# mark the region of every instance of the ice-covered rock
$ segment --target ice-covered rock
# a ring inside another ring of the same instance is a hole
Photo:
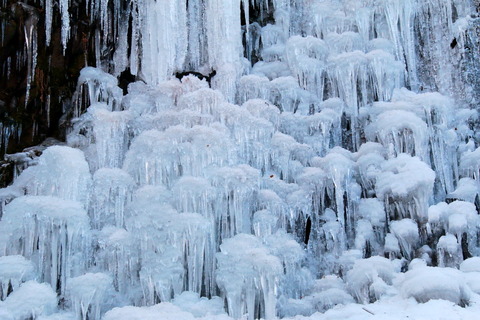
[[[419,244],[420,237],[417,224],[414,220],[410,219],[404,219],[400,220],[391,222],[390,226],[392,234],[397,238],[403,256],[408,259],[412,259],[414,251]]]
[[[383,172],[377,176],[375,189],[378,197],[385,201],[388,215],[391,219],[406,218],[411,218],[421,223],[425,223],[427,219],[427,213],[429,200],[433,192],[433,186],[435,178],[435,173],[427,164],[423,162],[417,157],[412,157],[406,154],[399,154],[396,158],[392,158],[382,165]]]
[[[460,270],[464,272],[480,272],[480,266],[479,261],[480,263],[480,257],[471,257],[471,258],[464,260],[460,265]]]
[[[135,185],[133,180],[129,174],[122,170],[117,168],[103,168],[96,171],[93,176],[93,182],[92,193],[90,199],[89,213],[91,218],[92,226],[99,229],[106,225],[111,225],[119,227],[124,227],[125,223],[125,213],[127,205],[132,201],[133,191]]]
[[[88,165],[85,159],[83,152],[77,149],[64,146],[53,146],[46,149],[39,158],[37,165],[27,168],[20,176],[15,183],[16,186],[25,190],[25,194],[36,196],[53,196],[68,200],[80,201],[86,207],[88,199],[88,191],[91,185],[91,176]]]
[[[454,201],[449,204],[442,202],[432,206],[428,210],[428,219],[433,233],[439,233],[446,232],[456,236],[458,244],[462,244],[462,250],[468,251],[477,255],[478,249],[475,244],[478,238],[477,231],[480,221],[474,204],[469,202],[461,201]],[[459,257],[459,262],[464,259]]]
[[[400,292],[405,297],[414,297],[418,302],[423,303],[433,299],[440,299],[447,300],[460,305],[464,306],[469,303],[470,295],[470,290],[466,285],[460,271],[450,268],[426,267],[416,268],[407,272],[400,285]]]
[[[20,254],[29,259],[37,266],[39,274],[39,280],[46,282],[63,294],[65,289],[66,279],[83,271],[91,259],[90,243],[91,239],[89,220],[86,212],[80,203],[49,196],[25,196],[14,199],[6,208],[4,216],[0,223],[0,231],[6,236],[1,238],[0,247],[2,254],[13,255]]]
[[[15,291],[5,299],[1,308],[8,312],[12,315],[12,319],[27,319],[31,318],[35,319],[42,315],[48,315],[54,313],[57,309],[57,295],[53,289],[46,283],[40,283],[33,281],[29,281],[24,283]]]
[[[276,300],[275,294],[277,283],[282,273],[283,268],[279,258],[270,254],[268,250],[259,239],[254,236],[245,234],[240,234],[232,238],[225,240],[220,247],[221,252],[217,254],[218,269],[216,281],[227,300],[228,310],[230,315],[235,318],[240,318],[245,312],[248,313],[248,319],[255,319],[255,314],[260,313],[264,319],[271,319],[275,318]],[[259,300],[259,306],[256,302],[257,296]]]
[[[392,261],[379,256],[375,256],[367,259],[357,260],[350,271],[349,270],[346,276],[346,281],[349,291],[357,301],[364,304],[378,300],[383,296],[392,294],[393,287],[391,287],[396,273],[400,271],[400,264],[396,261]]]
[[[462,258],[461,248],[455,236],[451,234],[447,234],[447,235],[440,237],[437,244],[438,264],[439,267],[445,267],[458,268],[459,265]]]
[[[114,292],[113,291],[112,278],[106,274],[100,273],[87,273],[87,274],[68,279],[66,290],[74,310],[78,318],[85,320],[90,318],[99,319],[102,311],[102,306],[107,305],[108,295]]]
[[[123,95],[122,90],[117,86],[118,80],[114,76],[105,72],[98,68],[86,67],[81,70],[78,80],[75,105],[74,116],[78,117],[87,107],[98,102],[103,102],[107,104],[110,111],[119,111]]]
[[[0,300],[5,300],[9,294],[9,291],[15,291],[22,283],[35,278],[35,267],[32,262],[19,255],[0,256]]]

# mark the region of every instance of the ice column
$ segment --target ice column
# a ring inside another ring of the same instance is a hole
[[[14,199],[7,207],[0,225],[1,233],[7,235],[0,243],[0,249],[3,254],[20,254],[29,259],[37,265],[41,281],[47,282],[61,294],[65,291],[66,279],[83,271],[91,258],[89,229],[90,229],[88,216],[80,203],[53,197],[39,196],[25,196]]]

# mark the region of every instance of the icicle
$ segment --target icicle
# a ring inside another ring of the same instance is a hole
[[[187,70],[199,70],[199,68],[207,62],[207,40],[205,36],[206,30],[206,26],[204,18],[204,3],[200,0],[189,0],[188,3],[187,19],[188,23],[188,51],[185,64]]]
[[[34,80],[36,70],[37,58],[37,25],[39,18],[34,8],[30,8],[29,6],[25,5],[25,9],[29,11],[27,20],[25,21],[24,30],[25,41],[27,56],[27,79],[25,99],[25,109],[29,101],[31,85]]]
[[[187,290],[199,292],[204,288],[209,295],[213,287],[212,281],[214,264],[212,260],[213,254],[212,250],[213,232],[212,225],[208,220],[196,213],[179,213],[174,209],[151,198],[144,199],[137,197],[130,208],[132,216],[127,221],[127,230],[131,231],[140,246],[140,258],[142,262],[140,273],[140,280],[144,294],[144,300],[146,304],[153,304],[158,298],[162,301],[168,301],[181,292]]]
[[[46,45],[49,46],[50,44],[52,28],[53,14],[53,0],[45,0],[45,29]]]
[[[105,102],[108,106],[109,111],[119,111],[120,109],[123,93],[121,89],[117,86],[118,82],[117,78],[97,68],[89,67],[85,67],[80,71],[80,75],[77,84],[77,88],[74,94],[73,101],[73,115],[78,118],[82,112],[90,106],[98,102]]]
[[[393,221],[389,224],[393,235],[397,238],[401,250],[402,256],[409,260],[411,260],[414,256],[413,257],[414,252],[417,248],[420,240],[418,226],[414,220],[410,219],[401,219],[403,220]]]
[[[210,178],[212,186],[216,187],[218,196],[216,198],[213,207],[215,214],[218,239],[219,244],[221,239],[227,239],[239,233],[248,233],[251,229],[251,216],[253,212],[253,203],[247,200],[252,198],[259,185],[259,171],[247,165],[239,165],[235,167],[224,167],[212,170]]]
[[[83,320],[92,319],[100,319],[102,311],[102,305],[104,305],[108,295],[113,289],[111,276],[101,273],[88,273],[81,276],[68,279],[67,287],[66,290],[78,318]]]
[[[395,45],[396,53],[396,58],[401,61],[404,61],[407,67],[411,87],[415,89],[419,88],[419,81],[417,77],[417,66],[415,53],[413,27],[415,15],[417,11],[416,2],[412,0],[402,1],[404,0],[387,0],[384,9],[390,33],[390,38]]]
[[[126,111],[120,111],[110,112],[100,107],[92,106],[87,111],[92,114],[93,120],[93,132],[97,156],[97,163],[91,165],[92,169],[105,167],[114,168],[118,168],[122,166],[124,157],[127,151],[129,142],[127,124],[132,117],[130,112]]]
[[[216,70],[222,68],[224,64],[238,64],[243,54],[241,39],[240,6],[240,0],[231,1],[215,0],[207,0],[205,4],[205,14],[207,30],[206,30],[208,42],[207,44],[208,48],[209,65]]]
[[[141,71],[147,83],[152,84],[156,84],[171,77],[177,71],[183,69],[187,50],[187,23],[186,0],[172,1],[146,1],[140,0],[138,9],[140,10],[139,16],[140,22],[142,52],[141,63]],[[133,39],[137,39],[136,33]]]
[[[374,93],[378,100],[383,101],[389,101],[392,97],[394,89],[400,88],[403,86],[404,70],[404,65],[398,61],[396,61],[392,55],[382,50],[373,50],[368,53],[367,57],[370,63],[369,68],[372,72],[371,77],[374,81],[373,85]]]
[[[458,268],[463,259],[462,255],[461,248],[455,236],[451,234],[447,234],[441,237],[440,237],[437,244],[438,264],[439,267],[443,267]]]
[[[245,234],[239,234],[233,238],[225,240],[221,246],[221,252],[217,254],[218,268],[217,283],[226,296],[229,314],[236,319],[242,318],[245,310],[248,314],[248,319],[253,320],[256,314],[260,312],[262,317],[267,320],[275,318],[275,310],[276,306],[275,291],[277,280],[282,273],[282,265],[279,259],[268,252],[259,239],[254,236]],[[264,310],[257,310],[255,301],[258,295]]]
[[[132,234],[124,229],[107,226],[101,230],[98,236],[98,241],[99,249],[95,256],[98,266],[107,271],[113,276],[113,285],[115,290],[126,296],[133,301],[140,301],[139,292],[139,286],[138,271],[139,265],[138,248],[135,242]]]
[[[421,119],[411,112],[400,110],[394,111],[387,111],[379,115],[375,121],[365,130],[370,140],[378,140],[389,152],[389,157],[393,158],[397,156],[401,153],[407,153],[413,156],[417,156],[424,161],[430,161],[428,145],[427,126]]]
[[[215,165],[220,166],[228,164],[234,159],[230,139],[225,133],[225,128],[220,126],[210,128],[197,126],[189,129],[179,126],[173,126],[162,133],[155,130],[146,131],[133,140],[130,148],[125,157],[124,166],[125,170],[130,173],[136,182],[140,184],[163,184],[170,187],[181,175],[203,176],[205,168]]]
[[[367,102],[367,71],[368,61],[366,55],[360,51],[352,51],[354,52],[343,53],[329,58],[328,76],[332,84],[333,93],[344,101],[347,107],[345,111],[351,122],[352,134],[352,149],[357,150],[360,145],[360,136],[358,120],[359,108],[365,106]]]
[[[435,178],[435,172],[425,163],[416,157],[412,157],[406,154],[400,154],[396,157],[385,162],[382,166],[383,172],[378,175],[376,185],[376,192],[378,197],[385,201],[385,206],[389,217],[393,220],[404,218],[409,218],[413,219],[421,225],[427,221],[427,213],[429,200],[433,193],[433,186]]]
[[[60,0],[59,3],[59,9],[61,16],[61,38],[63,49],[63,53],[64,55],[67,47],[67,45],[68,41],[70,37],[70,15],[69,10],[70,4],[70,0]],[[99,65],[101,64],[96,64]]]
[[[113,225],[119,227],[124,227],[125,223],[125,213],[127,205],[131,202],[134,184],[133,180],[127,173],[120,169],[103,168],[96,171],[93,177],[93,186],[90,205],[90,211],[92,226],[95,228],[100,229],[106,225]]]
[[[325,71],[326,65],[326,58],[328,53],[328,49],[323,40],[312,37],[303,38],[298,36],[294,36],[287,41],[286,48],[286,58],[290,68],[302,88],[316,95],[321,102],[323,100]]]
[[[7,237],[0,242],[0,249],[3,254],[20,254],[35,263],[39,271],[40,280],[51,284],[52,288],[58,288],[60,295],[65,293],[66,279],[77,274],[85,269],[91,257],[90,247],[89,222],[88,217],[80,203],[53,197],[37,196],[25,196],[14,199],[6,208],[0,227]],[[19,215],[21,223],[17,223]]]

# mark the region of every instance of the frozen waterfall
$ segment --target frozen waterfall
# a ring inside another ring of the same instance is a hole
[[[24,45],[30,82],[35,80],[37,34],[45,33],[46,45],[61,40],[64,50],[76,35],[71,22],[80,3],[95,26],[96,66],[84,66],[66,118],[70,118],[65,144],[48,147],[38,158],[24,152],[7,156],[28,161],[10,186],[0,190],[0,318],[17,320],[226,319],[323,319],[324,313],[331,319],[412,318],[421,313],[431,318],[475,319],[480,303],[480,124],[478,116],[480,79],[480,4],[474,0],[125,0],[40,0],[45,31],[32,22]],[[127,68],[135,78],[124,95],[117,79]],[[55,38],[51,29],[60,24],[61,36]]]

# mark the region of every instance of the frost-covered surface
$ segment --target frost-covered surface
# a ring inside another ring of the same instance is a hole
[[[106,50],[110,34],[119,38],[107,64],[97,52],[97,68],[87,67],[81,72],[73,102],[74,115],[65,146],[50,146],[7,188],[0,191],[0,318],[13,319],[71,320],[172,319],[390,319],[421,318],[476,319],[480,300],[479,234],[480,156],[477,107],[471,80],[463,75],[473,72],[467,53],[479,39],[472,31],[477,20],[473,1],[379,0],[343,1],[246,1],[202,0],[160,1],[132,0],[126,9],[116,1],[91,0],[86,12],[103,27],[95,36],[95,45]],[[62,42],[66,45],[70,35],[69,2],[59,1],[62,26]],[[138,81],[130,84],[126,96],[117,85],[117,77],[127,66]],[[190,75],[177,79],[174,73],[191,70],[214,75],[209,82]],[[52,3],[45,1],[47,43],[51,40]],[[242,26],[252,12],[259,14],[251,24]],[[18,161],[28,162],[28,154],[17,154]]]

